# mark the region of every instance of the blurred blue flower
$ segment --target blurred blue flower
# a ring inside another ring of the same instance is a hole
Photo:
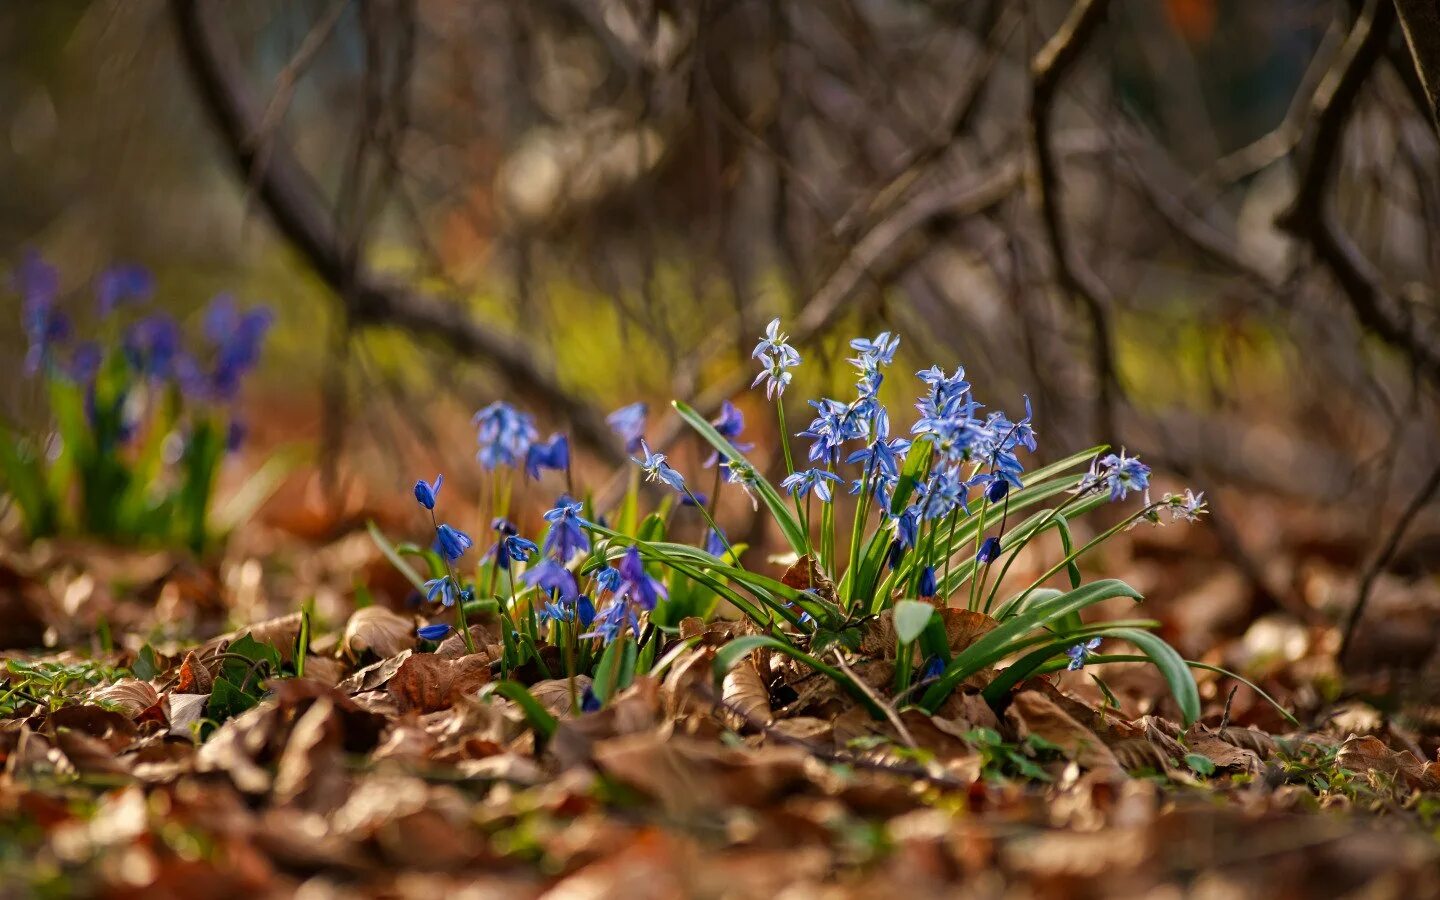
[[[518,529],[512,522],[503,517],[496,517],[492,520],[491,529],[503,536],[509,536],[518,534]]]
[[[122,339],[122,349],[133,368],[151,379],[167,379],[176,374],[176,364],[181,352],[181,333],[178,323],[168,314],[160,313],[137,320],[127,328]]]
[[[543,518],[551,524],[544,545],[545,552],[563,561],[568,561],[578,552],[590,549],[590,541],[583,527],[592,524],[580,516],[583,507],[579,502],[567,503],[568,498],[562,498],[560,504],[543,514]]]
[[[709,528],[706,532],[704,543],[704,550],[711,555],[724,559],[728,552],[724,536],[713,528]]]
[[[508,571],[512,562],[526,562],[538,549],[537,545],[533,542],[515,534],[503,535],[497,544],[487,553],[487,557],[493,555],[499,569]]]
[[[95,291],[98,310],[101,317],[108,317],[123,303],[129,301],[143,302],[153,295],[155,287],[154,278],[146,268],[135,264],[118,264],[101,273],[96,280]]]
[[[744,428],[743,412],[727,399],[722,404],[718,417],[712,422],[717,432],[734,446],[740,453],[748,452],[754,448],[754,443],[739,442],[739,438]],[[722,460],[718,450],[712,452],[703,464],[706,469],[712,467]]]
[[[582,713],[586,713],[597,712],[602,708],[602,704],[593,690],[593,686],[587,685],[582,695],[581,702],[581,709]]]
[[[547,593],[554,593],[563,599],[574,598],[579,592],[574,575],[560,562],[552,557],[546,557],[529,569],[521,577],[522,581]]]
[[[204,320],[204,332],[215,348],[215,366],[211,377],[213,393],[219,398],[228,399],[235,395],[243,378],[258,362],[265,337],[274,320],[274,314],[264,306],[241,312],[230,294],[221,294],[214,298],[207,308]]]
[[[606,421],[614,432],[619,435],[624,442],[626,451],[632,453],[638,449],[643,438],[646,425],[648,405],[640,401],[618,409],[607,416]]]
[[[1082,669],[1091,653],[1101,645],[1101,637],[1095,637],[1081,644],[1074,645],[1067,650],[1066,655],[1071,659],[1066,668],[1071,671],[1078,671]]]
[[[446,607],[453,606],[458,596],[458,589],[454,581],[448,575],[443,577],[427,580],[424,584],[426,591],[426,598],[431,602],[439,602]]]
[[[600,638],[605,645],[613,642],[627,624],[638,639],[640,635],[639,615],[634,605],[618,595],[611,603],[597,613],[592,623],[591,630],[581,636],[587,638]]]
[[[52,362],[54,348],[69,337],[71,328],[69,319],[58,307],[59,278],[57,270],[44,261],[34,250],[26,252],[12,274],[12,284],[21,297],[22,330],[29,342],[23,368],[26,375],[35,375]]]
[[[527,450],[525,465],[527,474],[530,478],[538,480],[543,469],[558,471],[567,471],[570,466],[570,452],[568,440],[564,434],[555,433],[545,442],[532,444]]]
[[[666,457],[663,453],[651,452],[642,438],[640,448],[643,458],[632,457],[632,461],[639,464],[646,477],[646,481],[658,481],[666,484],[678,491],[683,491],[685,487],[683,476],[667,464]]]
[[[1165,499],[1172,517],[1172,521],[1180,521],[1195,522],[1199,520],[1199,516],[1207,511],[1204,492],[1196,494],[1187,488],[1182,495],[1166,494]]]
[[[98,373],[103,360],[103,352],[98,343],[91,341],[82,341],[75,346],[66,373],[72,381],[78,384],[87,385],[94,380]]]
[[[443,484],[443,474],[438,474],[433,482],[428,483],[422,479],[415,483],[413,491],[415,498],[420,505],[428,510],[434,510],[438,494]]]
[[[419,638],[429,641],[437,641],[441,640],[447,636],[451,630],[451,626],[447,624],[434,624],[419,627],[416,633]]]
[[[938,656],[931,656],[927,660],[921,672],[921,681],[927,681],[931,679],[938,678],[944,672],[945,664],[943,660]]]
[[[477,440],[479,447],[476,456],[485,469],[492,470],[500,466],[519,466],[538,435],[532,417],[519,411],[509,404],[502,401],[497,401],[476,412],[472,420],[477,429]]]
[[[793,473],[780,482],[781,488],[788,490],[793,496],[801,497],[811,491],[822,502],[831,502],[833,496],[831,483],[838,483],[842,480],[836,475],[823,469],[813,468]]]
[[[436,541],[437,547],[444,556],[453,561],[458,559],[473,545],[473,541],[468,534],[447,524],[442,524],[437,527],[436,534]]]

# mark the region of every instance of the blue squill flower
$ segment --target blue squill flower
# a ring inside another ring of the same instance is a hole
[[[72,352],[71,359],[66,369],[66,374],[74,383],[82,385],[89,385],[97,376],[103,361],[103,352],[98,343],[91,341],[85,341],[77,344]]]
[[[581,702],[581,709],[582,713],[590,713],[599,711],[602,707],[601,702],[593,690],[593,686],[587,685],[582,695]]]
[[[646,611],[654,609],[658,599],[667,596],[666,588],[656,579],[649,575],[637,549],[631,545],[622,557],[618,566],[622,581],[617,596],[626,598]]]
[[[589,628],[595,619],[596,613],[595,605],[588,595],[580,594],[575,601],[576,618],[581,628]]]
[[[626,451],[632,453],[638,449],[643,438],[646,425],[648,405],[640,401],[618,409],[608,415],[606,421],[613,431],[621,437],[624,442]]]
[[[532,417],[519,411],[509,404],[502,401],[497,401],[476,412],[472,420],[477,429],[477,459],[485,469],[492,470],[500,466],[519,467],[537,436]]]
[[[610,566],[605,566],[595,572],[594,577],[597,584],[603,589],[607,591],[614,592],[618,591],[622,581],[622,576],[618,569]]]
[[[215,367],[211,377],[213,393],[219,398],[228,399],[235,395],[243,378],[258,362],[265,337],[274,320],[274,315],[268,308],[258,307],[241,312],[230,295],[222,294],[213,299],[206,312],[204,323],[205,334],[216,348]]]
[[[831,483],[838,483],[842,480],[836,475],[823,469],[813,468],[791,474],[781,481],[780,486],[790,492],[793,496],[800,497],[811,491],[822,502],[831,502],[833,496]]]
[[[873,340],[859,338],[851,340],[849,346],[859,354],[856,358],[848,361],[863,371],[872,371],[879,366],[891,364],[900,342],[900,337],[887,331],[881,333]]]
[[[944,661],[938,656],[931,656],[927,660],[922,670],[920,678],[921,682],[940,677],[945,668]]]
[[[515,534],[503,535],[499,541],[486,556],[494,555],[498,569],[509,571],[512,562],[526,562],[538,549],[537,545],[533,542]]]
[[[122,304],[129,301],[143,302],[153,295],[155,286],[154,278],[146,268],[135,264],[119,264],[101,273],[96,281],[95,290],[98,309],[101,317],[108,317]]]
[[[176,364],[181,352],[181,332],[178,324],[170,315],[161,313],[143,318],[131,324],[126,330],[122,340],[122,348],[126,357],[135,370],[152,379],[167,379],[176,373]]]
[[[447,624],[434,624],[419,627],[416,633],[419,638],[430,641],[437,641],[441,640],[447,636],[451,630],[451,626]]]
[[[538,480],[543,469],[558,471],[567,471],[570,466],[570,450],[567,438],[563,434],[555,433],[546,442],[533,444],[527,449],[525,465],[527,474],[530,478]]]
[[[990,536],[983,541],[977,552],[976,559],[979,564],[988,565],[998,558],[1001,552],[1001,543],[999,538],[995,536]]]
[[[1147,491],[1149,484],[1150,468],[1136,457],[1127,457],[1123,449],[1119,455],[1109,454],[1097,461],[1080,483],[1079,492],[1085,492],[1107,488],[1112,502],[1124,499],[1130,491]]]
[[[1074,645],[1067,650],[1066,655],[1071,659],[1066,668],[1071,671],[1078,671],[1083,668],[1092,652],[1100,646],[1102,638],[1096,637],[1081,644]]]
[[[598,638],[607,645],[614,641],[628,624],[636,638],[640,637],[640,626],[638,612],[634,604],[619,596],[596,614],[590,631],[580,636],[586,638]]]
[[[490,528],[502,536],[510,536],[518,534],[518,529],[511,521],[503,517],[495,517],[492,521]]]
[[[1000,477],[994,477],[991,481],[985,495],[987,500],[993,504],[998,503],[1005,499],[1009,491],[1010,485],[1008,481]]]
[[[931,598],[935,596],[937,591],[937,584],[935,570],[934,566],[927,565],[921,571],[917,589],[917,593],[920,598]]]
[[[453,606],[459,593],[455,583],[449,576],[427,580],[424,584],[426,591],[426,598],[431,602],[439,602],[445,607]]]
[[[685,487],[683,476],[674,469],[669,466],[663,453],[651,452],[642,438],[640,445],[642,458],[631,457],[633,461],[639,464],[646,477],[646,481],[658,481],[666,484],[678,491],[684,491]]]
[[[782,394],[791,382],[794,374],[787,370],[799,365],[801,361],[799,353],[788,344],[788,337],[779,331],[780,318],[776,318],[769,323],[765,335],[753,350],[752,359],[759,359],[763,367],[752,383],[752,388],[765,381],[767,398],[772,399]]]
[[[909,549],[916,545],[922,510],[920,504],[912,504],[904,509],[895,519],[896,538],[904,548]]]
[[[567,498],[562,498],[561,504],[543,514],[543,518],[551,524],[544,546],[545,552],[563,561],[568,561],[578,552],[590,549],[590,541],[583,527],[591,524],[579,515],[583,507],[579,502],[571,503],[564,502]]]
[[[921,514],[923,519],[930,520],[944,518],[957,509],[962,509],[968,513],[968,483],[962,479],[956,469],[948,468],[934,472],[923,485],[924,500],[921,504]]]
[[[531,567],[521,576],[521,580],[545,593],[555,593],[562,599],[572,598],[578,595],[578,586],[573,574],[560,562],[552,557],[545,557],[537,564]]]
[[[29,342],[23,371],[32,376],[51,363],[54,346],[66,340],[70,333],[70,320],[59,308],[56,301],[59,290],[59,273],[34,251],[27,251],[12,275],[12,283],[22,302],[22,328]]]
[[[452,561],[460,558],[473,545],[473,541],[468,534],[447,524],[440,524],[436,530],[436,541],[437,547],[444,556]]]
[[[738,440],[744,428],[743,412],[727,399],[722,404],[719,416],[712,422],[717,432],[734,446],[740,452],[747,452],[755,448],[753,443],[742,442]],[[711,468],[722,460],[718,450],[713,452],[704,462],[704,468]]]
[[[709,528],[706,532],[704,544],[704,550],[711,555],[717,557],[724,558],[728,552],[724,536],[713,528]]]
[[[443,474],[438,474],[433,482],[427,482],[422,479],[415,483],[413,491],[415,498],[420,505],[428,510],[433,510],[435,506],[437,497],[443,483]]]
[[[1207,512],[1206,503],[1204,499],[1204,492],[1196,494],[1187,488],[1182,495],[1166,494],[1164,499],[1172,516],[1172,521],[1180,521],[1195,522],[1199,521],[1199,516]]]

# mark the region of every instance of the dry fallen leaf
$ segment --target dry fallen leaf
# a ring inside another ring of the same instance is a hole
[[[341,651],[349,660],[358,661],[368,653],[382,659],[392,657],[404,650],[413,648],[416,641],[414,621],[381,606],[373,605],[356,610],[349,618],[341,642]]]
[[[95,689],[89,694],[92,701],[111,704],[132,719],[139,717],[144,711],[157,703],[159,699],[158,691],[148,682],[133,678],[122,678],[112,684]]]
[[[433,654],[412,654],[397,670],[388,685],[388,691],[396,700],[402,713],[410,711],[426,713],[448,708],[464,695],[476,691],[490,680],[490,660],[485,654],[476,654],[456,659],[443,659]]]
[[[1025,691],[1017,694],[1007,714],[1016,718],[1026,733],[1033,734],[1060,747],[1065,756],[1085,768],[1110,779],[1125,779],[1127,775],[1110,749],[1093,731],[1076,721],[1048,697],[1036,691]]]
[[[179,680],[174,692],[182,694],[210,694],[213,684],[213,676],[200,660],[194,651],[190,651],[185,657],[179,671]]]
[[[750,727],[750,723],[768,725],[773,719],[769,693],[752,660],[746,659],[726,672],[722,688],[722,699],[732,711],[730,716],[737,727]]]

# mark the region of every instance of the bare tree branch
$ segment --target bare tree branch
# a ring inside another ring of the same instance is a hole
[[[1104,19],[1110,0],[1079,0],[1057,33],[1044,45],[1032,62],[1030,125],[1035,162],[1032,185],[1054,261],[1056,278],[1060,287],[1086,313],[1092,333],[1092,365],[1097,384],[1096,432],[1109,440],[1116,437],[1115,402],[1122,392],[1118,377],[1108,310],[1109,290],[1073,250],[1063,220],[1058,169],[1050,118],[1059,88]]]
[[[1377,271],[1346,230],[1331,201],[1330,189],[1342,146],[1346,125],[1358,102],[1360,90],[1382,56],[1395,19],[1395,11],[1389,0],[1372,0],[1358,18],[1337,59],[1319,85],[1312,100],[1304,137],[1298,149],[1299,182],[1293,202],[1277,218],[1277,225],[1309,244],[1315,255],[1331,272],[1360,323],[1407,355],[1411,363],[1428,378],[1440,381],[1440,350],[1414,331],[1404,310],[1388,295]]]
[[[1429,106],[1428,111],[1433,124],[1440,134],[1440,5],[1432,0],[1394,0],[1404,35]]]
[[[255,140],[263,115],[246,87],[244,71],[234,48],[225,40],[217,24],[215,0],[171,0],[170,8],[187,66],[203,103],[216,126],[242,180],[253,177],[259,199],[280,232],[337,294],[355,326],[394,326],[445,343],[457,353],[483,361],[497,373],[514,393],[544,404],[555,417],[569,422],[576,440],[614,464],[624,457],[597,411],[537,364],[534,356],[517,337],[486,328],[456,306],[364,269],[363,261],[349,259],[335,223],[312,179],[283,143],[274,141],[267,165],[258,174]]]

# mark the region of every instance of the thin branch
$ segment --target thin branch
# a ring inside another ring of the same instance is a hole
[[[1395,11],[1389,0],[1370,0],[1352,29],[1339,56],[1322,80],[1312,100],[1305,137],[1298,149],[1299,183],[1291,205],[1277,216],[1277,225],[1305,242],[1334,277],[1360,324],[1404,353],[1419,373],[1440,382],[1440,350],[1412,329],[1404,308],[1388,295],[1378,273],[1340,221],[1330,194],[1347,124],[1357,105],[1361,89],[1381,58],[1395,20]]]
[[[577,440],[614,465],[625,459],[598,412],[536,363],[535,357],[518,338],[485,327],[456,306],[416,291],[404,283],[364,270],[362,260],[349,260],[333,219],[312,179],[284,144],[276,140],[265,168],[256,174],[257,155],[253,140],[262,116],[246,85],[244,70],[234,46],[224,39],[216,22],[217,6],[213,0],[171,0],[170,8],[183,53],[196,89],[242,179],[257,175],[255,185],[259,199],[281,234],[291,243],[328,286],[335,290],[356,327],[394,326],[444,343],[462,356],[484,361],[504,379],[512,392],[548,407],[552,414],[569,422]]]
[[[1059,176],[1050,117],[1059,88],[1102,23],[1110,0],[1079,0],[1057,33],[1044,45],[1032,62],[1030,123],[1035,164],[1032,184],[1054,261],[1056,278],[1061,289],[1082,307],[1092,329],[1092,364],[1097,384],[1096,430],[1107,439],[1116,438],[1115,403],[1121,395],[1108,310],[1109,290],[1072,249],[1063,220]]]
[[[1343,663],[1350,648],[1358,625],[1378,577],[1394,558],[1409,528],[1422,510],[1440,493],[1440,466],[1436,466],[1397,521],[1383,547],[1367,567],[1361,578],[1356,598],[1345,624],[1337,659]]]
[[[1428,104],[1428,110],[1432,123],[1440,134],[1440,5],[1433,0],[1394,0],[1405,39]]]

